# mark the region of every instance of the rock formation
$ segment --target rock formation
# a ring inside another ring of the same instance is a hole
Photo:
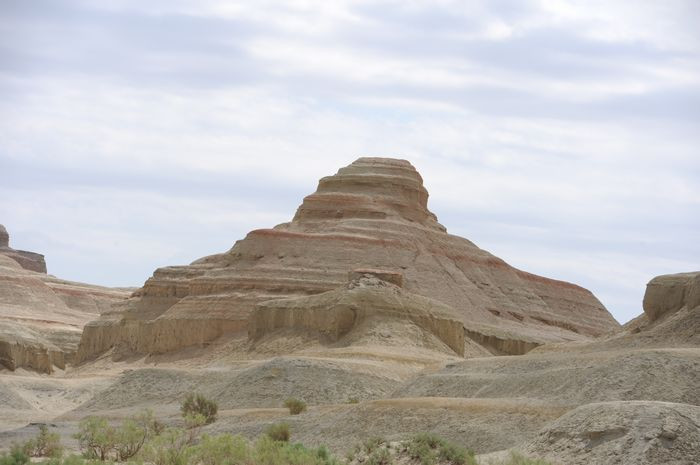
[[[17,262],[23,268],[32,271],[43,273],[47,272],[46,264],[43,255],[37,253],[14,249],[9,246],[9,234],[4,226],[0,223],[0,254],[8,256]]]
[[[291,222],[251,232],[226,253],[205,257],[189,265],[160,268],[133,297],[120,308],[87,325],[81,341],[78,358],[84,360],[115,346],[138,353],[162,353],[193,345],[207,344],[225,334],[247,330],[249,317],[257,304],[269,300],[308,296],[334,290],[345,284],[348,271],[359,268],[381,269],[402,273],[404,291],[441,302],[449,308],[450,318],[460,321],[467,330],[466,335],[495,353],[521,353],[547,341],[585,340],[620,326],[589,291],[573,284],[545,278],[518,270],[465,239],[448,234],[427,207],[428,194],[418,173],[408,161],[394,159],[360,158],[334,175],[320,179],[317,191],[305,198]]]
[[[608,464],[633,465],[649,465],[670,464],[685,465],[700,463],[700,407],[693,405],[646,401],[612,402],[588,404],[567,413],[539,432],[537,437],[525,447],[525,451],[529,454],[569,465]]]
[[[700,272],[692,272],[688,273],[683,273],[657,276],[648,283],[643,302],[644,313],[650,321],[654,321],[664,316],[677,312],[683,308],[692,309],[700,305]]]
[[[54,367],[63,368],[76,352],[83,326],[116,301],[125,299],[131,291],[124,289],[112,289],[61,280],[52,276],[26,269],[26,262],[18,263],[14,254],[0,254],[0,365],[11,370],[21,367],[47,373],[53,372]]]
[[[335,342],[342,338],[368,318],[397,319],[408,320],[435,336],[459,355],[464,355],[464,332],[462,322],[452,317],[455,313],[453,309],[437,301],[403,291],[398,283],[402,283],[402,274],[372,270],[357,270],[349,273],[350,280],[348,285],[332,291],[310,296],[268,301],[260,303],[250,317],[248,333],[253,340],[282,328],[291,328],[314,331],[323,335],[328,341]]]

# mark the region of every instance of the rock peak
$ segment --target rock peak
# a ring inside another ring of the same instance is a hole
[[[0,247],[9,247],[9,235],[4,225],[0,224]]]
[[[340,169],[336,174],[322,178],[319,182],[316,192],[306,197],[297,211],[292,223],[299,224],[307,224],[327,220],[391,220],[406,221],[434,229],[445,231],[444,227],[438,223],[435,215],[429,211],[427,205],[428,193],[423,184],[423,179],[410,162],[400,159],[368,157],[363,157]]]
[[[46,273],[46,264],[43,255],[37,253],[14,249],[9,246],[9,234],[4,225],[0,224],[0,253],[11,258],[18,263],[23,268],[28,270],[42,273]]]

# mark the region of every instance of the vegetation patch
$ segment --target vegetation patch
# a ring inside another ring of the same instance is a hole
[[[289,409],[290,414],[295,415],[299,414],[307,410],[307,404],[302,400],[295,398],[289,398],[284,401],[284,406]]]
[[[218,405],[215,401],[208,399],[203,395],[198,393],[189,393],[181,404],[181,413],[184,418],[200,416],[204,418],[204,424],[210,424],[217,420]]]

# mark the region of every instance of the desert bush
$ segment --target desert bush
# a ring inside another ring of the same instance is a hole
[[[294,444],[286,442],[275,441],[268,436],[261,436],[254,444],[252,452],[252,459],[250,463],[257,465],[339,465],[335,458],[331,456],[325,448],[313,449],[309,449],[298,443]]]
[[[188,417],[192,418],[203,417],[205,424],[209,424],[215,422],[218,409],[218,405],[215,401],[208,399],[203,395],[198,393],[189,393],[181,404],[181,410],[183,418],[187,419]]]
[[[28,455],[23,451],[23,447],[16,444],[11,447],[10,453],[4,452],[0,455],[0,465],[24,465],[28,464],[30,460]]]
[[[289,398],[284,401],[284,406],[289,409],[289,412],[294,415],[299,414],[303,412],[307,409],[307,404],[302,400],[294,398]]]
[[[384,447],[380,447],[375,449],[367,458],[367,465],[388,465],[392,463],[392,458],[391,454],[388,449]]]
[[[97,459],[103,461],[107,460],[109,453],[115,448],[116,433],[115,429],[110,425],[105,418],[95,417],[89,417],[80,421],[78,431],[73,437],[79,441],[79,446],[84,457],[88,459]]]
[[[110,425],[106,419],[98,417],[90,417],[80,421],[78,433],[74,437],[79,440],[79,445],[84,457],[90,460],[98,460],[103,461],[111,459],[121,462],[129,460],[135,457],[149,439],[156,437],[164,430],[162,424],[155,419],[151,410],[146,410],[124,420],[120,426],[116,428]]]
[[[117,461],[125,461],[130,459],[138,453],[149,438],[157,435],[156,430],[160,429],[160,423],[153,418],[153,414],[151,410],[147,410],[135,416],[126,419],[119,428],[115,430],[114,447]]]
[[[189,393],[183,401],[181,405],[181,413],[184,418],[190,417],[196,415],[202,415],[205,419],[205,423],[208,424],[212,423],[216,420],[216,416],[218,411],[218,405],[215,401],[208,399],[200,393]]]
[[[271,425],[266,428],[265,433],[269,438],[275,441],[288,442],[291,436],[290,427],[289,423],[276,423]]]
[[[51,433],[46,425],[39,425],[39,434],[34,438],[29,440],[23,444],[23,452],[27,455],[33,457],[60,457],[63,452],[63,448],[60,443],[60,435],[57,433]]]
[[[240,436],[225,433],[215,436],[203,435],[199,443],[193,449],[191,456],[191,463],[196,463],[200,465],[232,465],[250,463],[250,458],[251,452],[247,441]]]
[[[193,439],[191,432],[180,428],[168,428],[159,435],[154,437],[143,446],[139,454],[139,458],[155,465],[186,465],[190,463],[189,458],[194,454],[195,450],[194,446],[192,445]]]
[[[438,462],[449,463],[455,465],[475,465],[476,462],[473,456],[473,452],[467,450],[447,441],[434,434],[426,433],[421,433],[416,435],[407,442],[407,451],[411,457],[419,460],[422,465],[433,465]]]
[[[348,399],[348,403],[351,404],[358,404],[359,402],[359,398],[357,397],[349,397]]]
[[[386,444],[386,439],[379,437],[370,437],[363,442],[362,446],[367,454],[371,454],[376,449],[383,444]]]

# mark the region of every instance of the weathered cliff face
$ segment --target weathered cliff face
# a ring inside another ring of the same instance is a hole
[[[268,301],[258,304],[250,318],[248,328],[249,337],[254,340],[282,328],[291,328],[317,332],[323,336],[330,342],[336,342],[370,318],[407,320],[436,337],[460,356],[464,356],[464,332],[462,322],[452,317],[454,310],[438,301],[403,291],[396,283],[401,283],[401,274],[365,270],[350,272],[348,284],[338,289],[311,296]]]
[[[654,278],[648,283],[643,302],[644,313],[650,321],[654,321],[664,316],[675,313],[685,308],[690,309],[700,306],[700,272],[690,272],[688,273],[682,273],[658,276]]]
[[[14,249],[9,246],[9,234],[4,226],[0,224],[0,254],[8,256],[17,262],[22,268],[33,271],[43,273],[47,272],[46,264],[43,255],[37,253]]]
[[[9,256],[0,254],[0,365],[12,370],[22,367],[51,374],[55,367],[63,369],[76,352],[83,326],[114,302],[125,299],[131,292],[127,290],[112,289],[61,280],[51,276],[25,269]]]
[[[520,343],[500,344],[505,347],[565,340],[583,340],[620,326],[588,290],[569,283],[548,279],[518,270],[464,239],[447,233],[427,207],[428,194],[418,173],[408,161],[362,157],[332,176],[321,179],[317,191],[305,198],[291,222],[251,232],[228,252],[203,258],[190,265],[158,269],[121,311],[85,326],[78,357],[83,360],[118,344],[128,350],[151,353],[171,351],[192,344],[204,344],[224,333],[246,329],[249,316],[258,303],[268,300],[312,295],[332,290],[344,285],[348,271],[358,268],[386,269],[402,273],[405,291],[442,302],[451,308],[451,317],[461,322],[472,333]]]

